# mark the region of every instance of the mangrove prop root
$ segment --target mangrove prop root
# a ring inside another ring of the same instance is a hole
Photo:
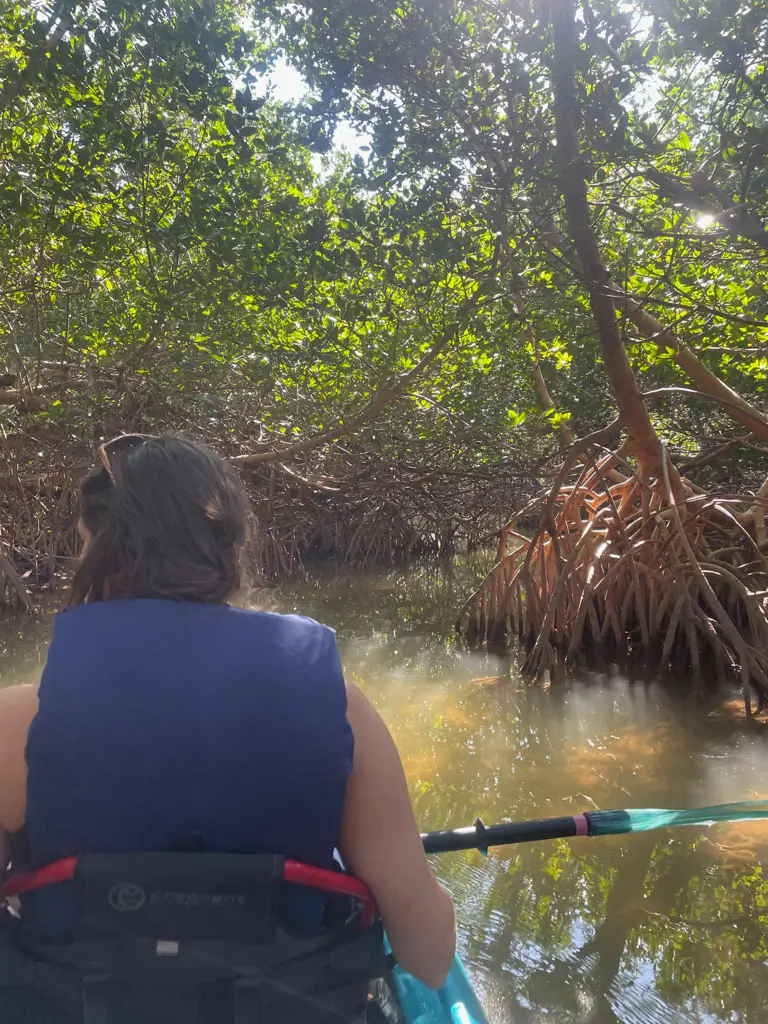
[[[560,473],[554,490],[539,496],[540,524],[532,539],[523,543],[512,519],[504,526],[496,563],[460,613],[459,626],[473,641],[493,643],[517,635],[525,655],[524,672],[535,679],[561,661],[613,661],[629,666],[640,665],[662,676],[672,671],[703,686],[723,681],[723,676],[741,682],[747,714],[768,707],[768,540],[765,529],[768,495],[706,495],[684,483],[682,497],[674,493],[665,455],[663,478],[648,486],[632,474],[619,483],[604,474],[606,459],[577,468],[571,483]]]

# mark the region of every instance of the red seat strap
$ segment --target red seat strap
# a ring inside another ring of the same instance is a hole
[[[376,913],[376,906],[371,892],[364,883],[346,874],[308,865],[292,860],[285,860],[283,875],[284,881],[327,892],[348,896],[358,900],[362,906],[361,925],[365,928],[372,926]],[[12,897],[27,894],[53,884],[73,881],[78,861],[78,857],[69,857],[35,869],[24,868],[11,875],[0,888],[0,900],[6,900]]]
[[[11,897],[23,895],[52,884],[70,881],[74,878],[78,857],[69,857],[35,869],[24,868],[11,875],[0,888],[0,899],[5,900]]]

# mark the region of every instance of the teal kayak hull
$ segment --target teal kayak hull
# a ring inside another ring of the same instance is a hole
[[[445,985],[439,990],[430,989],[396,965],[392,970],[391,978],[401,1009],[405,1024],[489,1024],[460,960],[457,954]]]

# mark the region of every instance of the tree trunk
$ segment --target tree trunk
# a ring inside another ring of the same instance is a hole
[[[581,154],[578,132],[581,116],[575,81],[576,49],[573,0],[552,0],[552,18],[554,45],[554,63],[552,75],[557,146],[561,165],[561,186],[569,227],[582,268],[597,329],[604,364],[619,411],[620,421],[628,431],[632,451],[637,459],[641,476],[647,480],[661,479],[662,449],[630,365],[622,340],[613,299],[609,295],[610,279],[600,253],[596,235],[592,226],[584,165]]]

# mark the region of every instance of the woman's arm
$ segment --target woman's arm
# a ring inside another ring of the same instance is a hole
[[[401,760],[387,727],[359,689],[347,683],[348,717],[354,736],[354,766],[348,781],[342,818],[340,851],[348,869],[370,887],[379,908],[394,954],[404,969],[432,988],[438,988],[444,983],[455,953],[455,916],[450,898],[433,877],[428,865],[413,812]]]
[[[21,685],[0,689],[0,865],[5,866],[7,858],[7,842],[6,833],[15,832],[24,825],[26,814],[26,789],[27,771],[25,757],[25,749],[29,727],[38,709],[38,687],[34,685]]]

